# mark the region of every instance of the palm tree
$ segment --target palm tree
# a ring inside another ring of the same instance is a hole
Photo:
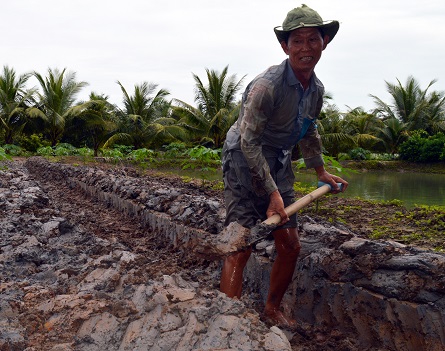
[[[431,135],[441,132],[445,132],[445,92],[439,92],[433,91],[428,97],[428,104],[424,112],[425,118],[426,131]]]
[[[108,102],[108,96],[101,95],[91,92],[89,97],[89,101],[81,103],[73,108],[73,112],[74,116],[68,120],[64,140],[72,143],[79,144],[83,143],[93,148],[94,152],[94,156],[98,156],[98,151],[116,132],[118,125],[118,120],[116,114],[116,107]]]
[[[134,94],[130,95],[126,90],[122,84],[118,80],[118,83],[123,93],[123,100],[124,108],[120,113],[121,122],[120,129],[120,138],[114,138],[113,143],[124,136],[132,140],[135,150],[145,146],[158,145],[165,141],[177,140],[184,137],[184,131],[180,126],[176,124],[176,120],[168,115],[170,108],[170,103],[164,98],[170,94],[166,89],[160,89],[156,92],[158,84],[143,82],[142,84],[134,86]]]
[[[365,149],[370,150],[374,145],[380,141],[378,137],[375,136],[377,128],[381,125],[382,121],[378,119],[376,115],[369,113],[365,112],[362,107],[357,107],[353,109],[349,108],[349,111],[344,114],[345,130],[353,139],[356,146]]]
[[[345,127],[345,122],[340,111],[339,110],[336,105],[326,103],[321,112],[317,124],[323,145],[328,154],[335,158],[338,158],[339,153],[347,151],[351,146],[355,145],[355,141],[351,135],[349,135]]]
[[[46,128],[52,146],[56,145],[63,135],[67,118],[81,112],[74,108],[75,98],[82,88],[89,84],[85,82],[76,82],[75,78],[76,74],[73,72],[67,73],[65,68],[61,72],[57,69],[48,69],[48,76],[44,78],[43,76],[36,72],[33,73],[42,88],[43,92],[38,94],[39,98],[37,109],[34,109],[31,114],[43,118],[46,123]]]
[[[408,136],[408,132],[407,125],[396,118],[390,118],[383,121],[382,126],[377,128],[378,133],[377,134],[378,137],[384,145],[386,152],[395,155],[398,151],[400,146],[403,142],[407,140]]]
[[[371,94],[377,105],[375,112],[382,117],[383,120],[387,119],[396,118],[406,125],[409,131],[420,130],[425,130],[431,134],[441,130],[445,130],[445,117],[444,113],[445,99],[444,93],[440,92],[436,92],[428,93],[429,88],[437,81],[432,79],[425,90],[421,89],[419,83],[411,76],[409,76],[404,87],[397,78],[398,84],[392,84],[386,81],[387,90],[392,97],[393,103],[392,105],[387,104],[377,97]]]
[[[205,85],[197,74],[192,74],[195,81],[195,103],[197,103],[197,108],[180,100],[175,100],[178,105],[172,108],[174,114],[181,117],[181,122],[196,140],[198,140],[202,143],[211,141],[217,149],[221,147],[224,142],[226,134],[231,125],[235,122],[238,117],[240,103],[235,102],[237,92],[240,90],[245,76],[237,81],[236,75],[228,76],[228,66],[226,66],[221,73],[213,70],[206,69],[208,83]]]
[[[32,100],[35,89],[26,90],[25,85],[31,74],[29,73],[23,74],[17,77],[14,69],[4,65],[3,72],[0,76],[0,130],[3,128],[5,144],[12,144],[14,140],[14,137],[22,131],[28,119],[26,112]]]

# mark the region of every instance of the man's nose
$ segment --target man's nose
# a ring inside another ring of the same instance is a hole
[[[310,45],[308,40],[304,40],[302,44],[302,50],[308,50],[310,49]]]

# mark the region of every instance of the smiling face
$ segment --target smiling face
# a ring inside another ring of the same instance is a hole
[[[290,64],[295,74],[302,84],[308,82],[313,73],[314,69],[320,58],[323,50],[324,50],[329,40],[327,36],[323,38],[319,30],[313,27],[306,27],[293,30],[290,34],[287,42],[281,42],[281,45],[284,51],[289,57]]]

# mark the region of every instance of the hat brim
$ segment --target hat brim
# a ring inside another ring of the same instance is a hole
[[[339,29],[339,21],[330,21],[332,22],[325,23],[321,25],[317,24],[303,24],[295,27],[288,30],[283,30],[281,26],[275,27],[274,31],[279,42],[287,41],[289,33],[295,29],[313,27],[320,28],[323,32],[323,33],[329,37],[329,44],[333,40]]]

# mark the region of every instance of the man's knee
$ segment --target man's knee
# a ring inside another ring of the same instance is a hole
[[[236,268],[243,267],[245,266],[251,254],[252,250],[251,248],[247,248],[249,249],[242,250],[235,253],[231,255],[226,257],[224,261],[224,265]]]
[[[291,260],[295,260],[298,256],[300,252],[301,246],[298,233],[297,228],[283,228],[274,231],[273,233],[275,241],[275,246],[278,254],[281,258]]]

